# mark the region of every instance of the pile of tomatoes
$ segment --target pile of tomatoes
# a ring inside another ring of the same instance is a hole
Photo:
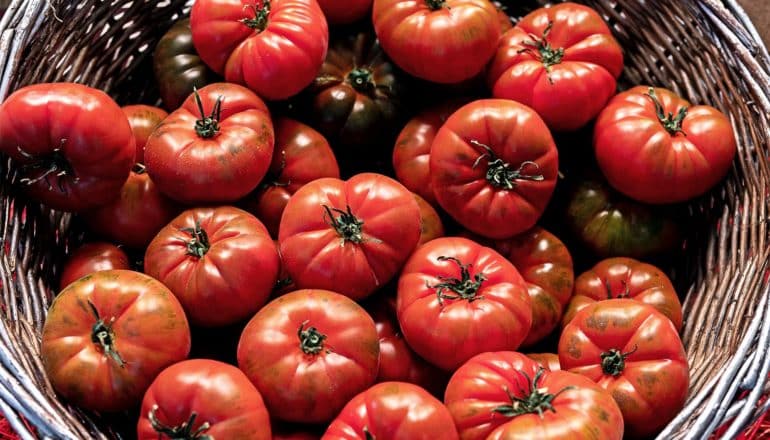
[[[131,414],[139,439],[569,439],[645,438],[656,433],[680,411],[688,394],[689,366],[679,333],[684,319],[679,297],[665,271],[648,262],[682,244],[671,209],[706,193],[728,173],[737,146],[728,117],[708,105],[693,105],[666,89],[640,85],[617,93],[624,54],[599,13],[574,2],[532,10],[515,23],[489,0],[196,0],[189,17],[173,26],[154,49],[155,77],[165,110],[144,104],[121,107],[100,90],[72,83],[39,84],[18,89],[0,107],[0,150],[16,161],[20,191],[52,208],[76,213],[92,239],[71,254],[61,273],[60,290],[48,312],[40,346],[44,368],[56,392],[69,403],[103,414]]]

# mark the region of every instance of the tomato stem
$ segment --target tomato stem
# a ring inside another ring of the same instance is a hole
[[[554,23],[550,20],[541,37],[537,37],[536,35],[530,34],[531,41],[524,40],[521,44],[525,47],[519,50],[519,53],[527,53],[531,55],[542,63],[546,71],[549,83],[554,84],[550,75],[552,66],[561,63],[564,53],[564,48],[553,48],[547,40],[547,38],[551,31]]]
[[[316,328],[311,326],[306,329],[304,327],[310,322],[306,320],[300,326],[298,330],[298,335],[300,342],[300,349],[306,354],[318,355],[323,350],[324,346],[324,342],[327,336],[319,332]]]
[[[663,106],[656,96],[654,88],[650,87],[646,96],[650,97],[655,107],[656,114],[660,122],[670,135],[675,135],[681,132],[684,136],[688,136],[683,130],[681,126],[687,114],[687,108],[684,107],[680,108],[676,116],[671,112],[666,115]]]
[[[539,367],[533,380],[524,372],[519,370],[518,373],[526,379],[528,389],[524,390],[519,385],[519,391],[522,397],[515,397],[506,386],[504,390],[512,404],[501,405],[493,409],[492,412],[502,414],[503,416],[511,418],[526,414],[537,413],[542,419],[544,416],[544,411],[549,410],[555,413],[552,401],[563,392],[576,388],[572,386],[568,386],[563,388],[554,394],[549,394],[547,388],[539,388],[538,384],[545,370],[543,367]]]
[[[449,7],[445,5],[446,1],[447,0],[426,0],[426,3],[431,10],[435,11],[445,7],[449,10]]]
[[[207,116],[206,117],[200,96],[196,88],[194,88],[194,96],[201,118],[196,121],[194,128],[198,136],[205,139],[213,137],[219,132],[219,122],[221,118],[221,104],[224,98],[222,95],[218,97],[213,107],[211,115]]]
[[[256,4],[250,5],[246,5],[243,9],[251,7],[255,15],[253,18],[245,18],[240,21],[251,29],[255,29],[258,33],[264,31],[268,24],[268,20],[271,9],[269,0],[263,0],[259,9]]]
[[[610,349],[608,352],[604,352],[600,355],[601,359],[601,366],[604,373],[608,375],[617,376],[623,372],[625,368],[625,359],[636,351],[638,347],[636,345],[631,351],[624,353],[616,349]]]
[[[205,422],[200,425],[197,430],[193,431],[193,427],[197,416],[196,412],[192,412],[187,421],[178,426],[173,427],[162,424],[158,419],[156,413],[158,409],[158,405],[153,405],[147,416],[153,429],[160,435],[164,435],[170,439],[177,440],[215,440],[212,436],[203,433],[210,428],[210,422]]]
[[[370,69],[363,67],[359,67],[352,70],[347,76],[347,80],[357,92],[367,92],[373,89],[375,85],[373,79],[373,75]]]
[[[460,269],[460,278],[455,278],[442,276],[438,276],[440,283],[433,285],[428,285],[429,288],[437,289],[436,294],[440,305],[443,306],[444,299],[455,300],[461,299],[471,302],[485,298],[481,295],[477,295],[482,283],[486,280],[486,276],[482,273],[477,273],[471,279],[470,270],[471,264],[464,264],[458,259],[454,257],[442,256],[438,256],[437,261],[450,261],[456,264]],[[449,295],[443,292],[449,290],[457,295]]]
[[[512,169],[510,164],[497,157],[490,147],[475,140],[471,140],[470,143],[475,146],[483,148],[487,151],[476,158],[472,168],[477,168],[482,159],[486,158],[488,163],[486,175],[486,179],[493,187],[510,190],[517,186],[516,180],[543,181],[545,177],[541,174],[526,174],[526,167],[533,167],[535,173],[539,171],[539,166],[536,162],[530,161],[525,161],[521,163],[517,169]]]
[[[191,239],[185,241],[187,249],[187,254],[200,258],[204,256],[210,248],[210,243],[206,231],[201,228],[200,220],[196,220],[194,228],[183,228],[179,230],[191,235]]]
[[[70,175],[75,183],[79,181],[79,178],[75,176],[74,169],[61,151],[67,139],[60,139],[60,146],[47,155],[35,156],[25,151],[19,146],[16,147],[22,157],[29,162],[20,166],[20,173],[27,174],[42,170],[41,174],[34,178],[24,177],[19,180],[20,183],[26,185],[32,185],[40,181],[45,181],[49,190],[53,190],[53,186],[50,181],[51,176],[57,177],[57,187],[63,193],[67,192],[63,185],[63,178]]]
[[[343,211],[337,208],[331,208],[326,205],[322,205],[325,210],[324,216],[326,220],[335,230],[342,240],[341,246],[347,241],[355,243],[360,243],[364,241],[363,234],[362,235],[364,222],[353,215],[350,206],[347,206],[347,211]],[[339,215],[336,218],[335,213]]]
[[[89,299],[88,304],[94,316],[97,320],[92,327],[91,334],[91,339],[93,343],[98,344],[102,349],[104,354],[117,363],[119,367],[123,368],[125,367],[125,363],[115,347],[115,336],[112,327],[115,320],[113,316],[107,324],[100,316],[94,304]]]

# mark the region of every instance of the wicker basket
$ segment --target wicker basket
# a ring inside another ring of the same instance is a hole
[[[730,176],[720,188],[689,207],[689,216],[708,219],[710,227],[703,236],[688,241],[687,269],[680,272],[680,284],[688,287],[685,304],[686,318],[683,335],[691,365],[691,391],[687,406],[658,438],[705,438],[728,420],[734,420],[723,438],[731,438],[770,406],[770,402],[757,405],[760,399],[770,388],[767,379],[770,368],[770,287],[767,264],[769,248],[766,218],[770,171],[766,157],[770,135],[770,57],[752,24],[734,0],[594,0],[586,2],[604,14],[625,50],[626,64],[623,81],[628,84],[647,84],[667,87],[698,103],[710,103],[729,115],[737,133],[739,152]],[[162,33],[190,7],[184,0],[13,0],[0,22],[0,102],[11,91],[35,82],[74,81],[98,87],[112,94],[121,103],[152,101],[155,91],[149,88],[149,54]],[[71,216],[54,212],[16,196],[14,167],[5,158],[0,163],[0,228],[0,283],[2,287],[0,318],[0,409],[22,438],[115,438],[105,421],[59,402],[43,373],[39,352],[40,332],[62,256],[81,238],[70,228]],[[513,13],[523,2],[508,0]]]

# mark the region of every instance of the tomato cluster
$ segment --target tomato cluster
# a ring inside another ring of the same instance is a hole
[[[60,290],[48,312],[42,336],[42,364],[56,392],[73,405],[101,413],[131,413],[139,439],[549,439],[644,438],[658,432],[683,407],[690,383],[687,357],[679,334],[684,318],[680,298],[662,263],[682,246],[676,204],[704,195],[727,174],[737,147],[729,118],[711,106],[693,105],[668,90],[644,85],[616,93],[623,66],[623,52],[601,15],[587,7],[569,2],[531,11],[515,23],[490,0],[196,0],[189,19],[179,20],[158,43],[152,61],[164,109],[146,105],[119,106],[100,90],[70,83],[40,84],[17,89],[0,107],[0,151],[16,160],[19,190],[51,208],[75,213],[87,228],[88,243],[73,252],[61,271]]]

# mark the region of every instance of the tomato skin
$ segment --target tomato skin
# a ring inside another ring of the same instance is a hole
[[[129,269],[130,265],[128,257],[123,250],[113,244],[104,242],[93,242],[84,244],[74,251],[68,258],[63,267],[59,285],[61,290],[82,277],[97,271],[116,269]]]
[[[431,180],[437,200],[443,209],[466,228],[482,236],[497,239],[509,238],[534,226],[542,214],[554,191],[558,169],[558,153],[552,137],[544,122],[533,110],[514,101],[493,99],[475,101],[464,106],[452,114],[436,135],[431,147],[430,158]],[[500,183],[490,179],[501,179]]]
[[[513,27],[513,24],[510,17],[506,14],[506,7],[502,5],[499,1],[494,1],[492,2],[496,9],[500,25],[501,34],[505,35],[504,34]]]
[[[525,355],[535,361],[540,365],[547,369],[551,371],[557,371],[561,370],[558,354],[552,353],[529,353]]]
[[[616,80],[622,71],[623,59],[621,47],[613,37],[608,26],[596,11],[587,6],[566,2],[551,7],[538,9],[521,19],[514,28],[505,33],[501,39],[497,52],[489,67],[488,78],[494,97],[514,100],[531,107],[542,117],[551,129],[559,131],[575,130],[583,126],[599,114],[616,91]],[[559,61],[552,65],[539,47],[538,40],[542,39],[549,23],[553,24],[545,38],[552,52],[563,50],[563,56],[554,55]]]
[[[128,175],[135,158],[135,140],[126,117],[119,107],[110,97],[100,90],[74,83],[49,83],[26,86],[12,93],[0,106],[0,151],[15,160],[21,170],[20,179],[33,179],[23,186],[27,195],[57,210],[77,212],[106,203],[115,198]],[[47,179],[41,177],[48,171]],[[57,175],[65,170],[65,175]]]
[[[342,2],[337,0],[317,0],[329,24],[347,24],[355,22],[367,16],[371,9],[372,4],[372,0],[355,0]]]
[[[168,115],[166,111],[157,107],[146,105],[130,105],[121,107],[126,116],[130,125],[136,141],[136,152],[135,161],[142,164],[144,160],[144,148],[147,140],[154,130]]]
[[[436,1],[438,8],[432,8],[427,1],[397,0],[374,0],[372,19],[377,36],[386,53],[400,68],[414,76],[433,82],[449,84],[469,79],[480,73],[495,52],[501,31],[497,10],[489,0],[454,0]]]
[[[265,227],[254,216],[243,210],[226,206],[215,208],[196,208],[185,211],[160,231],[147,248],[144,261],[145,272],[163,282],[179,299],[193,324],[204,326],[218,326],[235,323],[252,315],[267,301],[278,277],[280,261],[277,250]],[[195,235],[196,221],[205,233],[208,246],[203,246],[200,250],[201,256],[191,253],[189,248],[195,239],[198,244],[203,240]]]
[[[101,412],[115,412],[128,409],[139,403],[145,391],[158,373],[166,367],[187,357],[191,345],[190,330],[183,309],[172,293],[159,282],[141,273],[124,270],[110,270],[93,273],[69,285],[55,299],[48,312],[42,335],[41,356],[46,374],[57,392],[71,403],[85,409]],[[92,341],[94,328],[98,321],[87,302],[93,304],[100,318],[109,327],[114,348],[124,363],[123,367],[114,359],[106,354],[103,346]]]
[[[420,216],[421,232],[418,246],[422,245],[434,239],[444,236],[445,232],[443,224],[439,215],[435,208],[429,204],[426,200],[414,193],[415,200],[417,201],[420,211]]]
[[[717,109],[704,105],[694,106],[669,90],[654,87],[654,94],[661,105],[664,114],[676,115],[684,109],[686,113],[677,132],[667,129],[656,112],[656,107],[649,93],[650,87],[638,86],[615,96],[599,116],[595,126],[593,143],[599,166],[611,185],[617,190],[631,198],[645,203],[660,204],[682,202],[704,194],[725,177],[729,170],[736,152],[736,140],[730,120]]]
[[[689,382],[689,371],[687,358],[676,328],[668,318],[651,306],[629,299],[613,299],[594,303],[581,310],[563,330],[558,347],[559,358],[562,369],[583,375],[597,383],[613,397],[623,413],[627,435],[631,438],[645,438],[655,433],[667,424],[682,408],[687,397]],[[622,354],[624,367],[612,372],[605,371],[601,355],[615,349]]]
[[[162,371],[152,383],[144,396],[137,431],[137,440],[154,440],[170,437],[155,430],[148,416],[156,404],[158,409],[153,413],[160,423],[168,427],[178,427],[187,422],[192,414],[196,414],[193,433],[205,422],[211,426],[202,433],[215,439],[272,440],[269,417],[260,393],[242,372],[235,367],[218,361],[203,359],[193,359],[174,364]]]
[[[452,371],[477,354],[482,352],[517,348],[524,340],[532,324],[532,307],[525,282],[515,267],[497,252],[465,238],[455,237],[444,237],[432,241],[418,248],[408,260],[399,278],[397,295],[397,315],[404,337],[412,349],[429,362],[446,371]],[[482,273],[484,278],[479,285],[466,289],[467,298],[462,298],[460,293],[448,287],[441,292],[444,296],[440,298],[438,285],[454,278],[460,284],[462,276],[459,264],[467,265],[469,279],[460,285],[468,286],[479,280],[478,275]],[[457,261],[442,260],[438,257],[456,257]]]
[[[435,439],[450,440],[459,439],[450,413],[440,401],[418,386],[403,382],[386,382],[375,385],[354,397],[331,424],[321,440],[364,440],[369,438],[423,440],[431,440]]]
[[[237,353],[239,367],[260,391],[272,417],[291,422],[318,423],[331,420],[351,398],[374,383],[377,373],[379,358],[379,343],[374,322],[364,309],[350,299],[337,293],[323,290],[299,290],[279,297],[262,308],[245,327],[239,342]],[[302,333],[307,332],[305,342],[314,331],[326,336],[306,352],[301,347]]]
[[[274,100],[284,99],[296,94],[312,82],[325,58],[329,39],[327,22],[317,2],[313,0],[272,0],[267,7],[266,2],[249,0],[198,0],[193,5],[191,12],[191,26],[193,43],[201,58],[213,71],[224,75],[227,82],[245,85],[265,99]],[[254,20],[258,14],[255,10],[268,12],[263,28],[251,28],[245,20]]]

